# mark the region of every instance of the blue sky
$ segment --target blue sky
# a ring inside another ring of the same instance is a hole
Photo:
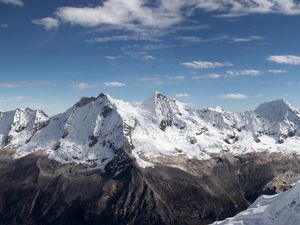
[[[227,110],[234,111],[241,111],[254,108],[261,102],[284,97],[292,104],[300,108],[300,41],[300,2],[293,0],[261,0],[245,1],[229,0],[225,1],[213,0],[209,1],[199,0],[110,0],[102,1],[80,0],[76,1],[66,0],[39,1],[35,0],[0,0],[0,110],[8,110],[20,107],[42,108],[51,115],[65,110],[82,96],[96,96],[101,92],[105,92],[116,98],[120,98],[134,103],[140,102],[153,92],[158,91],[182,101],[193,104],[197,107],[215,106],[219,105]]]

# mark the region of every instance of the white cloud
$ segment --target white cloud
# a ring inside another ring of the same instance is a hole
[[[71,87],[79,90],[83,90],[88,89],[93,87],[93,85],[83,82],[72,82],[71,86],[70,84]]]
[[[180,36],[182,37],[178,37],[177,39],[188,43],[197,43],[204,42],[206,41],[201,38],[196,36]]]
[[[58,28],[60,24],[59,20],[54,18],[49,17],[45,17],[47,18],[37,19],[32,20],[32,23],[38,25],[44,26],[45,30],[48,31],[54,29],[54,30]]]
[[[243,37],[232,36],[227,34],[222,34],[217,36],[209,38],[202,38],[195,36],[184,36],[176,38],[187,43],[200,43],[205,42],[203,43],[212,42],[221,42],[219,41],[234,43],[250,42],[264,40],[265,38],[261,36],[256,35],[252,35]]]
[[[218,62],[202,61],[194,61],[190,62],[186,62],[182,63],[182,65],[189,68],[198,69],[203,69],[214,68],[223,67],[232,66],[233,64],[229,62]]]
[[[0,0],[0,4],[1,3],[17,6],[23,6],[24,4],[25,3],[21,0]]]
[[[52,84],[52,82],[48,81],[41,81],[35,80],[37,81],[29,81],[13,82],[0,82],[0,88],[21,88],[37,86],[47,86]]]
[[[172,76],[167,77],[171,80],[182,80],[186,79],[186,77],[179,75],[177,76],[172,77],[174,76],[170,77]]]
[[[157,59],[157,58],[151,55],[146,55],[142,56],[142,59],[145,61],[152,61]]]
[[[123,87],[127,85],[125,84],[120,82],[114,81],[112,82],[106,82],[103,84],[107,87]]]
[[[247,69],[249,70],[235,70],[227,71],[227,74],[230,76],[236,77],[239,76],[259,76],[262,72],[259,70],[251,69]]]
[[[12,97],[0,97],[0,101],[1,103],[5,103],[16,102],[25,100],[25,96],[16,96]]]
[[[282,1],[278,0],[259,0],[245,1],[229,0],[225,1],[213,0],[209,1],[201,0],[197,0],[199,4],[198,3],[198,7],[207,11],[213,12],[217,12],[219,16],[230,17],[234,17],[246,15],[251,14],[266,14],[275,13],[289,15],[296,15],[300,14],[300,6],[298,0],[286,0]]]
[[[118,56],[104,56],[105,59],[110,60],[116,60],[121,57]]]
[[[149,36],[140,35],[132,34],[134,35],[130,34],[132,35],[116,35],[112,36],[98,37],[91,38],[86,41],[89,43],[93,43],[91,44],[98,43],[114,42],[129,41],[142,41],[149,40],[153,41],[157,40]]]
[[[243,100],[248,98],[248,96],[244,94],[238,93],[231,93],[223,95],[217,96],[222,99],[237,100]]]
[[[1,25],[0,23],[0,28],[4,28],[2,29],[8,28],[8,24],[2,23]]]
[[[191,95],[187,93],[178,93],[174,95],[176,96],[174,97],[179,98],[189,98]]]
[[[272,62],[274,62],[280,64],[298,65],[300,65],[300,56],[292,55],[271,55],[266,59]]]
[[[192,77],[192,79],[216,79],[222,77],[223,77],[223,75],[214,73],[210,73],[212,74],[202,75]]]
[[[58,8],[54,13],[55,17],[61,21],[73,25],[77,25],[85,27],[96,27],[102,29],[111,29],[133,31],[134,33],[145,34],[156,36],[172,32],[171,26],[176,30],[175,24],[179,28],[183,23],[200,11],[205,12],[209,12],[216,16],[234,17],[252,14],[268,14],[273,13],[289,15],[300,15],[300,5],[298,0],[253,0],[249,1],[243,0],[228,0],[224,1],[216,0],[162,0],[153,2],[149,0],[104,0],[95,6],[69,7],[67,6]],[[259,36],[251,36],[244,38],[236,38],[232,41],[239,42],[246,42],[259,39]],[[197,42],[202,40],[188,37],[188,41]],[[0,0],[3,2],[21,2],[21,0]],[[101,42],[101,38],[97,41]]]
[[[277,69],[276,70],[272,69],[273,70],[268,70],[269,73],[278,74],[287,73],[288,71],[287,70]]]
[[[180,10],[186,3],[184,1],[176,0],[171,1],[167,0],[162,1],[154,6],[150,7],[145,0],[131,0],[127,1],[121,0],[107,0],[100,5],[93,7],[62,7],[57,9],[56,16],[64,22],[74,25],[80,25],[86,27],[98,27],[104,25],[114,26],[115,28],[136,31],[144,31],[147,29],[152,28],[151,32],[156,32],[154,30],[166,28],[178,23],[183,20]]]

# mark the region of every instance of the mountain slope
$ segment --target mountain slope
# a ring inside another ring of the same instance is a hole
[[[289,187],[300,176],[299,135],[299,111],[283,100],[264,103],[255,110],[242,113],[230,113],[218,108],[194,109],[185,104],[169,98],[160,93],[155,93],[139,106],[134,106],[129,103],[111,98],[109,95],[101,94],[97,97],[83,98],[65,112],[49,118],[42,112],[28,109],[1,113],[0,126],[1,141],[0,161],[0,220],[3,225],[24,224],[28,225],[43,224],[69,225],[102,224],[106,225],[125,224],[165,225],[182,224],[190,225],[199,224],[207,224],[232,216],[245,209],[262,194],[275,194]]]
[[[42,112],[28,109],[2,113],[0,123],[1,144],[2,148],[12,147],[16,150],[15,156],[20,157],[35,151],[43,150],[48,152],[51,157],[62,162],[88,163],[104,169],[108,162],[112,160],[116,152],[125,145],[132,145],[132,154],[137,160],[141,167],[152,166],[167,156],[179,156],[191,159],[195,158],[203,160],[211,158],[211,154],[218,154],[224,151],[236,154],[243,154],[251,152],[279,152],[288,153],[299,152],[300,136],[299,126],[300,122],[300,112],[284,100],[278,100],[260,105],[256,110],[242,113],[231,113],[218,109],[208,109],[196,110],[182,103],[156,92],[145,101],[141,106],[135,107],[128,103],[114,99],[107,95],[101,94],[96,98],[83,98],[66,112],[49,118]]]
[[[229,225],[238,224],[242,225],[251,224],[277,225],[283,225],[281,224],[291,225],[295,225],[299,224],[300,218],[300,180],[291,189],[277,195],[268,196],[266,195],[260,197],[246,210],[240,213],[234,217],[221,222],[214,223],[214,225]]]

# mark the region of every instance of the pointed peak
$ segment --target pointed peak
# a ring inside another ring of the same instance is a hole
[[[256,110],[254,111],[267,107],[269,107],[273,108],[273,107],[285,109],[292,109],[293,107],[291,105],[286,99],[282,98],[283,99],[279,99],[265,102],[258,106]]]
[[[258,114],[273,121],[281,121],[285,119],[289,113],[292,113],[296,111],[297,110],[293,107],[291,105],[286,99],[279,99],[271,101],[270,101],[263,103],[256,108],[255,111]]]
[[[102,92],[96,97],[81,97],[79,101],[77,103],[76,102],[74,106],[78,108],[81,107],[85,106],[86,105],[99,99],[104,100],[102,101],[106,100],[110,100],[113,99],[107,94]]]
[[[155,92],[146,99],[142,104],[142,106],[148,109],[153,110],[155,109],[157,105],[162,103],[163,102],[167,102],[172,99],[169,98],[161,93],[157,91]]]

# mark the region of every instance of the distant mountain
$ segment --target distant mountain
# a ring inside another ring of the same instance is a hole
[[[0,197],[0,224],[56,224],[60,225],[105,224],[206,224],[232,216],[245,209],[262,194],[275,194],[288,188],[300,176],[300,111],[292,106],[285,100],[277,100],[261,104],[253,111],[238,113],[227,112],[220,108],[195,109],[185,104],[156,92],[138,106],[111,97],[105,94],[89,98],[84,97],[64,113],[49,117],[41,110],[21,109],[8,112],[0,112]]]

